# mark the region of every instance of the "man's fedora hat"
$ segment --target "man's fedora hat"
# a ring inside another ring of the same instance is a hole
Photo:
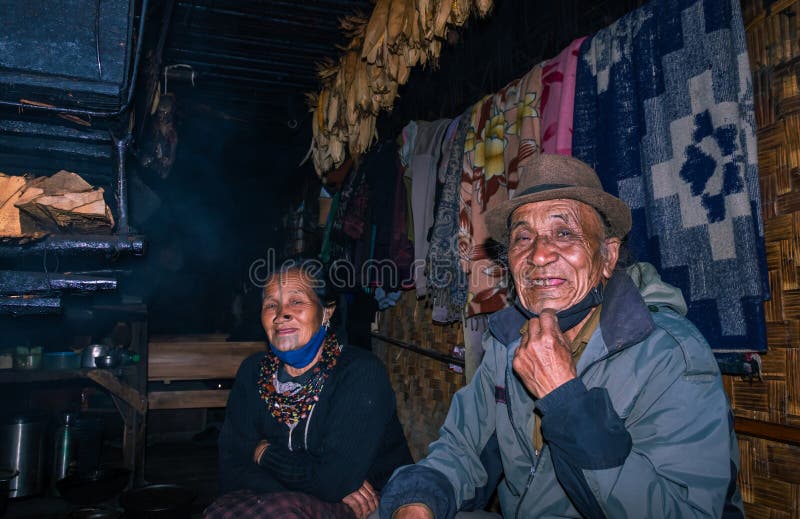
[[[631,212],[629,206],[618,198],[605,192],[597,174],[589,165],[573,157],[553,154],[538,154],[519,166],[519,183],[513,198],[502,203],[486,212],[486,221],[490,237],[501,243],[507,243],[511,213],[519,207],[529,203],[557,199],[570,199],[585,203],[595,208],[604,218],[609,227],[610,236],[622,238],[631,230]]]

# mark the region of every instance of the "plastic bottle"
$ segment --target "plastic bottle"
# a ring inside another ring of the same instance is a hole
[[[76,467],[78,449],[77,444],[78,437],[75,433],[75,428],[78,415],[75,413],[64,413],[61,424],[57,430],[55,436],[55,446],[54,465],[53,482],[63,479],[75,471]]]

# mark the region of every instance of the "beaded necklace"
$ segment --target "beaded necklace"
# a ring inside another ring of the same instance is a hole
[[[336,364],[341,348],[334,334],[330,333],[323,341],[321,358],[312,369],[312,376],[293,391],[282,393],[277,390],[279,383],[277,376],[281,361],[269,350],[261,363],[257,383],[260,396],[265,402],[269,411],[275,419],[293,429],[301,419],[304,419],[319,399],[319,395],[323,388],[324,383]]]

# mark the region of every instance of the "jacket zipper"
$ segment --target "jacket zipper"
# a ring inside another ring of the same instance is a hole
[[[523,501],[531,485],[537,469],[542,454],[541,451],[539,453],[533,452],[532,462],[528,477],[524,488],[520,495],[517,507],[514,515],[515,519],[518,519]],[[516,426],[512,410],[511,400],[509,391],[511,387],[509,378],[510,368],[508,364],[507,365],[505,374],[506,394],[507,402],[506,402],[508,414],[512,429],[514,430],[519,439],[518,429]],[[527,445],[523,440],[522,445]],[[530,455],[530,448],[527,449]]]
[[[514,519],[519,519],[519,515],[523,501],[528,492],[534,478],[542,455],[542,450],[538,453],[534,453],[533,459],[525,487],[520,495],[520,497],[514,515]],[[511,387],[509,378],[510,366],[507,358],[505,377],[505,383],[507,394],[507,410],[512,428],[519,438],[518,430],[515,423],[512,410],[511,399],[509,393]],[[576,374],[576,377],[582,379],[584,374],[594,365],[609,358],[618,352],[626,348],[620,348],[612,352],[609,352],[605,355],[593,361],[584,367],[581,372]]]
[[[527,493],[531,485],[537,470],[538,466],[540,460],[542,455],[540,450],[540,453],[536,455],[536,458],[534,463],[531,467],[527,481],[524,489],[521,495],[514,515],[515,519],[518,519],[522,504]]]

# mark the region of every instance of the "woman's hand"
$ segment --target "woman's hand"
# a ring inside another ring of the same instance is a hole
[[[253,460],[256,464],[260,464],[261,458],[268,447],[270,443],[266,440],[261,440],[256,446],[254,451]]]
[[[344,497],[342,502],[346,504],[351,508],[358,519],[364,519],[377,509],[379,504],[379,498],[378,494],[366,479],[359,489]]]

